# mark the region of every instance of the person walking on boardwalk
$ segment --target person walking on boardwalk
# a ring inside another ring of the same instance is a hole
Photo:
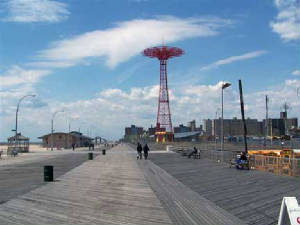
[[[138,155],[137,154],[137,159],[142,159],[142,146],[138,141],[137,147],[137,151]]]
[[[143,148],[144,153],[144,157],[146,161],[148,157],[148,151],[150,150],[147,144],[145,144]]]

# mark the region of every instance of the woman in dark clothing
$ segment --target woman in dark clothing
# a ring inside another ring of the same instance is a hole
[[[142,149],[143,151],[142,146],[139,142],[137,145],[137,150],[138,156],[137,154],[137,159],[142,159]]]
[[[145,144],[143,148],[144,153],[144,157],[146,161],[147,160],[148,154],[149,149],[150,150],[147,144]]]

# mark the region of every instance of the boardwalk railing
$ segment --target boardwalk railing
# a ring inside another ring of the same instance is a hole
[[[248,144],[248,149],[251,150],[275,149],[299,149],[300,143],[300,142],[295,140],[289,141],[285,141],[283,145],[282,142],[278,140],[275,141],[273,141],[271,145],[268,141],[265,146],[261,140],[261,142],[255,141],[249,141]],[[169,144],[178,147],[186,147],[193,148],[194,146],[198,149],[203,150],[221,150],[221,146],[220,142],[210,141],[203,141],[199,142],[177,142],[167,143]],[[224,151],[244,151],[244,144],[241,142],[231,142],[225,141],[224,144]]]
[[[282,157],[277,157],[261,155],[250,155],[250,168],[253,169],[266,172],[271,172],[277,175],[285,175],[299,177],[300,173],[300,159],[298,158],[294,158],[294,159]],[[226,163],[230,163],[232,159],[236,158],[236,154],[235,152],[225,151],[202,151],[201,153],[201,157],[208,158],[215,161]]]
[[[299,177],[300,173],[300,158],[294,158],[294,159],[282,157],[277,157],[261,155],[250,155],[250,168],[266,172],[271,172],[277,175],[285,175]],[[201,150],[201,158],[207,158],[217,162],[228,163],[229,165],[236,156],[237,152],[227,151],[205,150]],[[182,152],[192,150],[191,146],[170,146],[168,149],[177,152]]]
[[[266,172],[271,172],[277,175],[285,175],[299,177],[300,173],[300,159],[298,158],[294,158],[294,159],[282,157],[277,157],[261,155],[250,155],[250,168],[253,169]],[[225,151],[202,151],[201,153],[201,157],[210,159],[219,162],[227,163],[231,163],[231,159],[235,159],[236,155],[236,153],[235,152]]]
[[[208,158],[215,161],[220,162],[226,163],[230,163],[233,158],[235,158],[236,154],[236,152],[226,151],[215,151],[205,150],[200,152],[202,158]]]
[[[285,175],[299,177],[300,169],[300,159],[298,158],[293,159],[289,158],[281,157],[277,157],[258,155],[251,155],[250,158],[250,164],[254,169],[262,171],[276,173],[274,174],[281,175]]]

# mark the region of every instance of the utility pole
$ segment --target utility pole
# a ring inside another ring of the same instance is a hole
[[[270,126],[271,124],[270,128],[271,142],[271,148],[273,144],[273,131],[272,118],[270,121]]]
[[[240,99],[241,111],[242,119],[244,127],[244,137],[245,151],[246,155],[248,153],[247,140],[247,128],[245,120],[244,109],[243,93],[242,90],[242,83],[240,79],[239,81],[239,85]]]
[[[217,150],[217,139],[216,136],[217,138],[216,131],[217,133],[216,124],[218,117],[218,113],[220,109],[219,107],[216,111],[216,114],[214,124],[214,129],[215,143],[215,150]]]
[[[223,156],[224,152],[223,154],[224,148],[224,125],[223,110],[224,112],[223,108],[224,94],[223,95],[224,89],[225,89],[231,86],[231,84],[229,83],[224,83],[223,81],[221,91],[221,143],[222,159],[223,162]]]
[[[265,141],[264,146],[266,150],[266,148],[267,139],[269,132],[269,127],[268,112],[268,104],[269,98],[268,100],[268,96],[267,94],[265,99],[266,103],[266,117],[265,130],[266,128],[265,135]]]

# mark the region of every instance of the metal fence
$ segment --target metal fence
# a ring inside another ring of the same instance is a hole
[[[266,145],[261,141],[248,141],[248,150],[254,150],[275,149],[299,149],[300,147],[300,142],[297,140],[294,140],[290,141],[285,141],[283,145],[282,142],[278,141],[273,141],[271,144],[269,140]],[[221,146],[220,142],[210,141],[203,141],[199,142],[179,142],[165,143],[165,145],[171,145],[175,147],[190,148],[196,147],[197,149],[204,150],[215,150],[219,151],[221,150]],[[226,151],[239,152],[244,151],[245,148],[243,143],[241,142],[226,142],[225,141],[223,150]]]
[[[277,157],[258,155],[251,155],[250,160],[250,166],[254,169],[262,171],[276,173],[274,174],[281,175],[285,175],[299,177],[300,171],[300,159],[296,158],[292,159],[287,157]]]
[[[208,158],[215,161],[220,162],[226,163],[230,163],[233,158],[235,158],[236,154],[236,153],[229,151],[223,151],[206,150],[202,150],[200,154],[201,154],[201,157],[206,158]]]
[[[285,175],[299,177],[300,173],[300,159],[298,158],[293,159],[289,157],[278,157],[259,155],[250,155],[249,159],[250,161],[250,168],[253,169],[266,172],[271,172],[278,175]],[[216,162],[220,162],[224,163],[229,164],[236,158],[237,152],[231,151],[227,151],[211,150],[203,148],[199,148],[199,146],[193,145],[197,147],[201,150],[201,158],[207,158]],[[168,149],[177,152],[188,151],[192,150],[191,146],[182,146],[174,145]]]
[[[250,155],[249,160],[250,161],[249,165],[251,169],[253,169],[266,172],[271,172],[277,175],[285,175],[299,177],[300,173],[300,159],[296,158],[292,159],[288,157],[278,157],[259,155]],[[209,151],[202,151],[201,153],[201,157],[210,159],[214,161],[226,163],[231,163],[231,159],[235,159],[236,155],[236,153],[228,151],[211,151],[207,150]]]

